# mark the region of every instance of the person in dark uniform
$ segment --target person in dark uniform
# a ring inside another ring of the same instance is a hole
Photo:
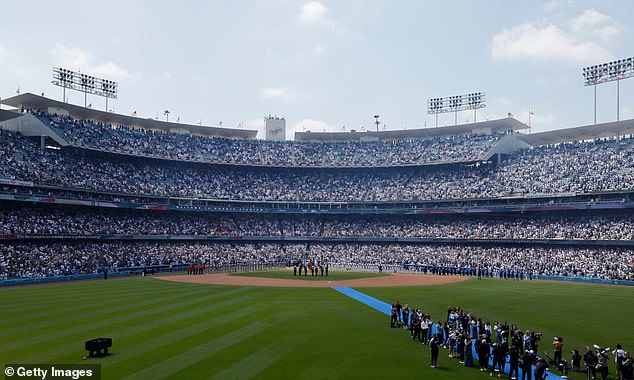
[[[438,334],[435,334],[429,342],[430,351],[431,355],[431,367],[433,368],[437,368],[438,366],[439,346],[440,342],[440,338]]]
[[[534,379],[537,380],[545,380],[546,376],[545,372],[547,368],[547,364],[543,358],[540,358],[537,362],[535,368],[534,375]]]
[[[397,322],[398,320],[396,308],[395,304],[392,304],[391,308],[390,323],[389,327],[397,327]]]
[[[464,339],[464,365],[465,367],[469,367],[473,366],[473,351],[472,342],[471,338],[469,334],[465,334]]]
[[[621,365],[621,371],[622,379],[625,380],[634,380],[634,369],[633,362],[632,358],[629,353],[625,351],[623,355],[623,359]]]
[[[578,350],[572,350],[571,353],[571,367],[573,371],[580,372],[584,372],[581,368],[581,362],[582,358]]]
[[[594,353],[591,348],[587,346],[583,358],[586,367],[586,371],[589,371],[593,379],[597,378],[596,377],[596,373],[597,357]]]
[[[402,315],[403,325],[404,329],[408,329],[409,325],[409,317],[410,311],[409,306],[407,303],[404,308],[402,310]]]
[[[398,322],[402,322],[401,317],[402,306],[398,300],[397,299],[395,306],[397,314],[397,320]]]
[[[513,346],[510,347],[509,356],[509,380],[514,379],[518,379],[519,377],[519,353],[517,349],[517,347]]]
[[[478,358],[480,369],[480,371],[487,371],[490,354],[490,345],[486,338],[484,333],[480,339],[480,342],[478,346]]]
[[[522,362],[521,366],[522,372],[522,380],[526,379],[527,380],[531,380],[532,376],[531,375],[532,370],[532,366],[534,362],[534,352],[531,350],[527,350],[522,357]]]

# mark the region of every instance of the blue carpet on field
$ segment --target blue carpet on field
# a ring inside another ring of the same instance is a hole
[[[361,302],[374,309],[388,316],[391,316],[391,305],[368,295],[348,287],[333,287],[331,288],[351,298]],[[563,378],[551,372],[546,371],[547,376],[548,374],[547,380],[563,380]],[[504,371],[507,375],[509,370],[508,362],[505,366]],[[474,349],[473,354],[474,359],[478,359],[478,356]],[[521,368],[520,371],[521,374]]]

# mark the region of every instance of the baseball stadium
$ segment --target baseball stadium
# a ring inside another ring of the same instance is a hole
[[[509,375],[513,346],[521,364],[532,359],[532,368],[554,378],[582,379],[590,375],[584,362],[575,359],[573,353],[609,356],[610,376],[615,373],[612,351],[619,343],[626,351],[634,342],[632,308],[634,205],[634,119],[537,133],[526,133],[527,126],[512,117],[456,126],[403,131],[327,133],[297,132],[294,141],[255,140],[256,131],[171,123],[95,110],[27,93],[2,100],[10,109],[1,111],[0,273],[2,301],[0,357],[4,363],[99,364],[102,378],[390,378],[419,376],[436,379],[469,379]],[[563,338],[558,359],[550,341]],[[107,347],[89,348],[89,341],[107,340]],[[437,363],[429,362],[433,345],[439,353]],[[284,127],[283,119],[271,118],[273,128]],[[503,361],[496,363],[494,353],[503,347]],[[493,354],[481,352],[481,337]]]
[[[153,1],[65,2],[31,0],[2,4],[0,54],[0,361],[6,380],[385,379],[634,380],[634,79],[634,58],[630,50],[634,14],[628,1],[546,0],[535,2],[482,1],[270,0],[167,2]]]

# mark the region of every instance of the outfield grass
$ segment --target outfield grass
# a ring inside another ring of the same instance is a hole
[[[102,363],[103,379],[161,379],[236,378],[349,379],[374,378],[483,379],[489,377],[476,370],[464,368],[441,352],[440,369],[430,369],[428,347],[412,342],[403,330],[389,328],[386,316],[331,289],[233,287],[167,282],[148,277],[102,280],[0,289],[0,363]],[[631,308],[634,303],[632,288],[562,283],[514,282],[491,280],[472,281],[440,286],[401,288],[368,288],[359,290],[388,302],[396,301],[422,307],[437,319],[445,317],[447,305],[459,305],[487,318],[514,321],[522,327],[544,331],[547,346],[552,335],[564,335],[567,350],[590,342],[613,346],[618,340],[629,350],[634,348]],[[100,336],[113,337],[112,355],[82,362],[84,340]]]
[[[254,272],[234,273],[230,275],[236,276],[255,277],[268,278],[291,279],[302,281],[329,281],[350,280],[354,279],[378,277],[388,276],[390,275],[385,273],[369,272],[337,271],[329,271],[329,276],[311,276],[309,271],[305,277],[304,275],[298,276],[294,276],[292,270],[281,270],[277,271]]]

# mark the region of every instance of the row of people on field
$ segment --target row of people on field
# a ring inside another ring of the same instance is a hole
[[[588,346],[583,356],[584,368],[581,364],[582,357],[573,349],[569,364],[563,357],[564,342],[562,337],[555,337],[552,343],[553,355],[552,359],[545,351],[539,355],[540,333],[527,330],[523,332],[515,325],[510,325],[506,322],[486,322],[459,308],[448,308],[446,321],[434,321],[429,314],[425,314],[421,310],[403,306],[398,301],[391,306],[390,319],[390,327],[404,327],[413,341],[428,344],[430,348],[432,369],[438,367],[439,347],[447,349],[449,357],[455,357],[466,367],[473,367],[477,356],[479,370],[500,377],[508,370],[508,379],[521,379],[536,380],[546,379],[546,371],[550,365],[566,374],[568,370],[588,373],[594,380],[599,373],[602,380],[606,380],[608,372],[608,349],[596,346],[594,351]],[[631,355],[618,344],[613,352],[617,379],[632,380],[633,363]]]

